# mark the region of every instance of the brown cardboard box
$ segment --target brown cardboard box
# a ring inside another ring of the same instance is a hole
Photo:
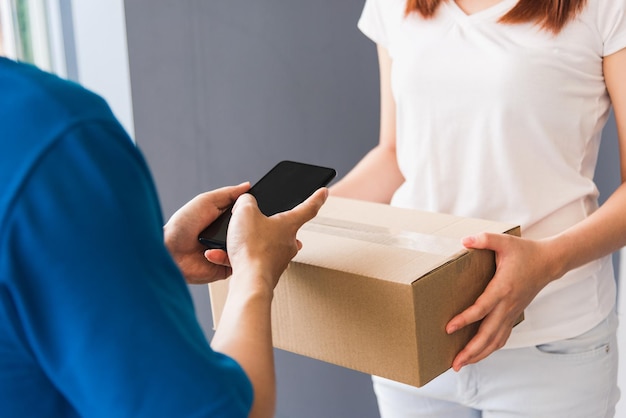
[[[472,304],[485,288],[495,271],[494,253],[487,251],[466,250],[459,242],[462,237],[481,232],[520,234],[520,228],[509,224],[391,207],[387,205],[330,197],[316,218],[304,226],[299,233],[303,248],[285,272],[276,289],[272,309],[273,342],[275,347],[338,365],[420,387],[451,367],[453,358],[475,333],[478,326],[469,327],[452,335],[446,335],[445,326],[451,318]],[[209,285],[214,322],[218,323],[227,291],[227,280]]]

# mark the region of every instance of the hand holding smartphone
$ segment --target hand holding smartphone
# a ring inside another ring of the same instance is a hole
[[[291,161],[281,161],[248,190],[256,199],[260,210],[264,215],[269,216],[292,209],[310,196],[318,189],[327,185],[336,175],[336,171],[331,168]],[[217,219],[201,232],[198,238],[200,242],[208,248],[226,250],[226,239],[228,226],[231,216],[232,207],[228,207]]]

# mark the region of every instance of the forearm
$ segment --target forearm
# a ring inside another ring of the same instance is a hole
[[[398,167],[395,152],[395,148],[379,145],[372,150],[345,176],[338,182],[330,188],[330,194],[336,196],[365,200],[383,203],[389,203],[396,189],[405,181]]]
[[[599,209],[583,221],[566,230],[560,234],[546,240],[552,252],[554,262],[553,279],[559,278],[569,271],[613,252],[626,245],[626,184],[624,182]]]
[[[271,302],[273,294],[272,290],[255,284],[263,281],[253,283],[249,276],[243,280],[239,277],[233,276],[230,280],[229,294],[218,326],[211,344],[214,350],[228,355],[237,361],[247,374],[254,388],[254,400],[250,417],[273,417],[275,408],[276,389],[271,328]]]

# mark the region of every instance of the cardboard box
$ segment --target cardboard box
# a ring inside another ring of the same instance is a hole
[[[352,369],[420,387],[449,368],[454,358],[476,332],[477,325],[448,336],[444,327],[450,319],[472,304],[482,292],[495,272],[494,253],[484,250],[467,250],[459,243],[462,237],[484,231],[520,235],[520,228],[509,224],[391,207],[387,205],[330,197],[316,218],[302,227],[298,237],[303,243],[303,248],[285,271],[276,289],[272,309],[272,324],[274,347]],[[229,282],[221,281],[210,285],[211,302],[214,321],[218,324]]]

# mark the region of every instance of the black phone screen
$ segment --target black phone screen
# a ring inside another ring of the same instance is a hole
[[[269,216],[292,209],[305,200],[319,188],[327,185],[336,176],[336,171],[331,168],[291,161],[281,161],[275,166],[255,184],[251,188],[248,192],[256,198],[260,210],[264,215]],[[223,214],[219,217],[200,234],[198,238],[201,243],[210,248],[226,249],[226,234],[231,215],[231,208],[227,208]]]

